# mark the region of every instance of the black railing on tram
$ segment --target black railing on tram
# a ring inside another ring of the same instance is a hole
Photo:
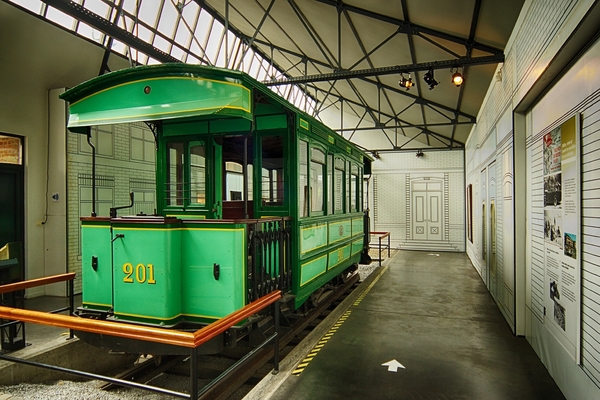
[[[270,218],[263,220],[254,220],[248,223],[249,227],[249,238],[248,242],[249,248],[249,262],[248,267],[249,271],[248,282],[248,302],[253,301],[274,290],[280,290],[284,293],[291,287],[292,281],[290,240],[291,230],[291,221],[289,217],[282,218]]]

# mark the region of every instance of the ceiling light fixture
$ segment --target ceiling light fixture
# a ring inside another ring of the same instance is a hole
[[[403,76],[403,74],[401,74],[401,77],[399,82],[398,83],[400,87],[404,88],[408,91],[414,84],[411,78],[409,73],[409,75],[408,79]]]
[[[432,68],[430,68],[425,74],[423,78],[425,82],[429,87],[430,90],[434,88],[438,83],[434,78],[434,73]]]
[[[458,71],[458,67],[457,70],[452,76],[452,83],[457,86],[455,87],[460,87],[464,81],[463,75]],[[452,68],[451,71],[452,73]]]

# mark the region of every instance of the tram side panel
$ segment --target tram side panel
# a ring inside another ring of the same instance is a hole
[[[110,218],[83,218],[81,230],[82,260],[82,307],[85,309],[106,311],[112,308],[112,279],[113,271],[112,262],[111,239]]]
[[[125,224],[113,223],[113,266],[114,316],[118,319],[143,322],[166,326],[172,326],[179,322],[181,315],[181,234],[180,224]]]
[[[196,322],[206,322],[221,318],[245,306],[247,288],[246,287],[247,266],[246,245],[247,230],[245,224],[221,224],[191,223],[182,230],[182,280],[181,284],[182,302],[182,310],[187,319]]]

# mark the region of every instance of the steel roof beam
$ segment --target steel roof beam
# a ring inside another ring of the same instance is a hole
[[[350,128],[345,128],[333,129],[337,132],[360,131],[376,130],[385,129],[396,129],[413,128],[417,128],[421,129],[425,128],[425,124],[417,124],[403,123],[405,124],[390,125],[382,124],[384,125]],[[465,125],[472,125],[472,122],[459,122],[455,123],[449,122],[451,123],[437,123],[427,124],[427,127],[440,127],[444,126]]]
[[[175,62],[180,63],[181,61],[144,41],[135,36],[126,30],[119,27],[115,24],[110,22],[98,15],[88,10],[81,5],[68,0],[41,0],[45,3],[72,17],[85,23],[111,37],[122,42],[128,46],[133,47],[151,57],[162,63],[171,62]]]
[[[468,39],[463,38],[418,25],[402,20],[373,12],[353,6],[347,4],[339,0],[316,0],[318,2],[361,15],[397,26],[401,33],[417,35],[424,34],[440,38],[445,40],[464,45],[468,49],[470,48],[480,50],[492,54],[496,54],[503,53],[503,50]]]
[[[421,63],[392,66],[357,70],[351,71],[343,70],[330,73],[311,75],[300,77],[293,77],[272,81],[264,81],[263,83],[268,86],[317,82],[340,80],[385,75],[405,73],[420,71],[426,71],[430,69],[444,69],[470,66],[472,65],[495,64],[504,62],[504,54],[497,54],[497,55],[478,57],[462,57],[452,60],[437,61]]]

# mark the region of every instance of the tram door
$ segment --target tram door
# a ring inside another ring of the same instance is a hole
[[[213,139],[212,144],[212,155],[211,159],[213,160],[209,170],[209,179],[208,180],[212,186],[212,196],[210,196],[212,204],[210,209],[212,214],[209,218],[217,219],[221,219],[223,215],[223,150],[222,141]]]
[[[440,180],[423,178],[423,180],[412,181],[412,193],[411,197],[412,203],[411,209],[412,219],[412,232],[414,240],[440,241],[443,237],[443,182]]]

